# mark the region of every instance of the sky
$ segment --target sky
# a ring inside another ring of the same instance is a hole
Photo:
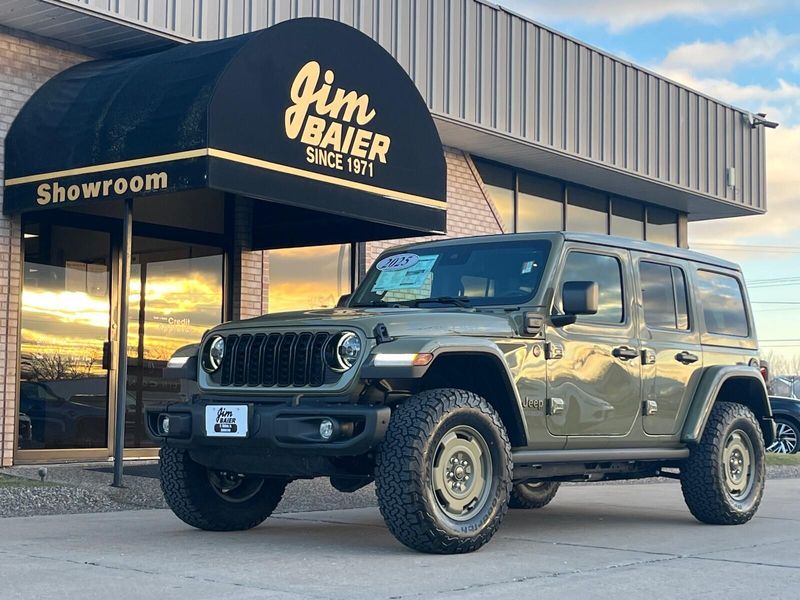
[[[499,0],[500,4],[532,19],[742,109],[767,113],[767,118],[780,124],[776,130],[767,130],[767,215],[689,224],[690,247],[740,263],[746,277],[762,351],[777,363],[800,362],[800,0],[566,0]]]

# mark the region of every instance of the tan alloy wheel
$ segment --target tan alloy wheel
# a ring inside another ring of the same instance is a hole
[[[745,499],[750,492],[753,484],[753,473],[754,469],[753,460],[754,454],[751,439],[741,430],[737,429],[731,432],[726,440],[723,450],[723,466],[725,477],[725,484],[728,492],[733,499],[739,501]]]
[[[491,490],[492,466],[490,451],[482,435],[472,427],[460,425],[447,432],[439,442],[433,455],[431,467],[433,492],[437,505],[448,518],[460,521],[468,520],[486,504]]]

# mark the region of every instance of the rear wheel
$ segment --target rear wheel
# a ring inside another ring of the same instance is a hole
[[[514,509],[535,509],[542,508],[551,502],[557,493],[560,483],[558,482],[527,482],[514,485],[509,500],[509,506]]]
[[[209,469],[193,461],[186,450],[174,448],[162,448],[160,452],[160,469],[161,487],[168,505],[181,520],[196,528],[214,531],[232,531],[249,529],[258,525],[270,516],[280,501],[288,481],[284,479],[275,479]]]
[[[762,432],[751,410],[742,405],[728,402],[717,402],[713,408],[700,443],[691,449],[689,457],[681,468],[681,486],[686,503],[693,515],[702,522],[713,524],[741,524],[750,520],[755,514],[762,499],[765,480],[765,451]]]
[[[490,540],[505,516],[511,484],[511,456],[509,440],[499,415],[484,399],[470,392],[456,389],[438,389],[424,392],[408,399],[395,410],[376,458],[376,491],[381,512],[389,529],[397,539],[410,548],[425,552],[450,554],[474,551]]]

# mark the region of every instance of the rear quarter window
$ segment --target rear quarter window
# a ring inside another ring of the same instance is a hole
[[[742,288],[740,283],[735,277],[711,271],[699,270],[697,274],[698,287],[697,292],[703,311],[706,329],[709,333],[714,334],[741,337],[748,337],[749,329]]]

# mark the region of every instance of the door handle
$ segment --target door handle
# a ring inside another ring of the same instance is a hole
[[[111,341],[104,341],[102,349],[102,363],[101,368],[105,370],[111,370]]]
[[[625,346],[613,348],[612,355],[615,357],[625,361],[633,359],[639,357],[640,355],[638,350]]]
[[[687,351],[683,351],[674,356],[677,361],[688,365],[697,362],[700,358],[696,355]]]

